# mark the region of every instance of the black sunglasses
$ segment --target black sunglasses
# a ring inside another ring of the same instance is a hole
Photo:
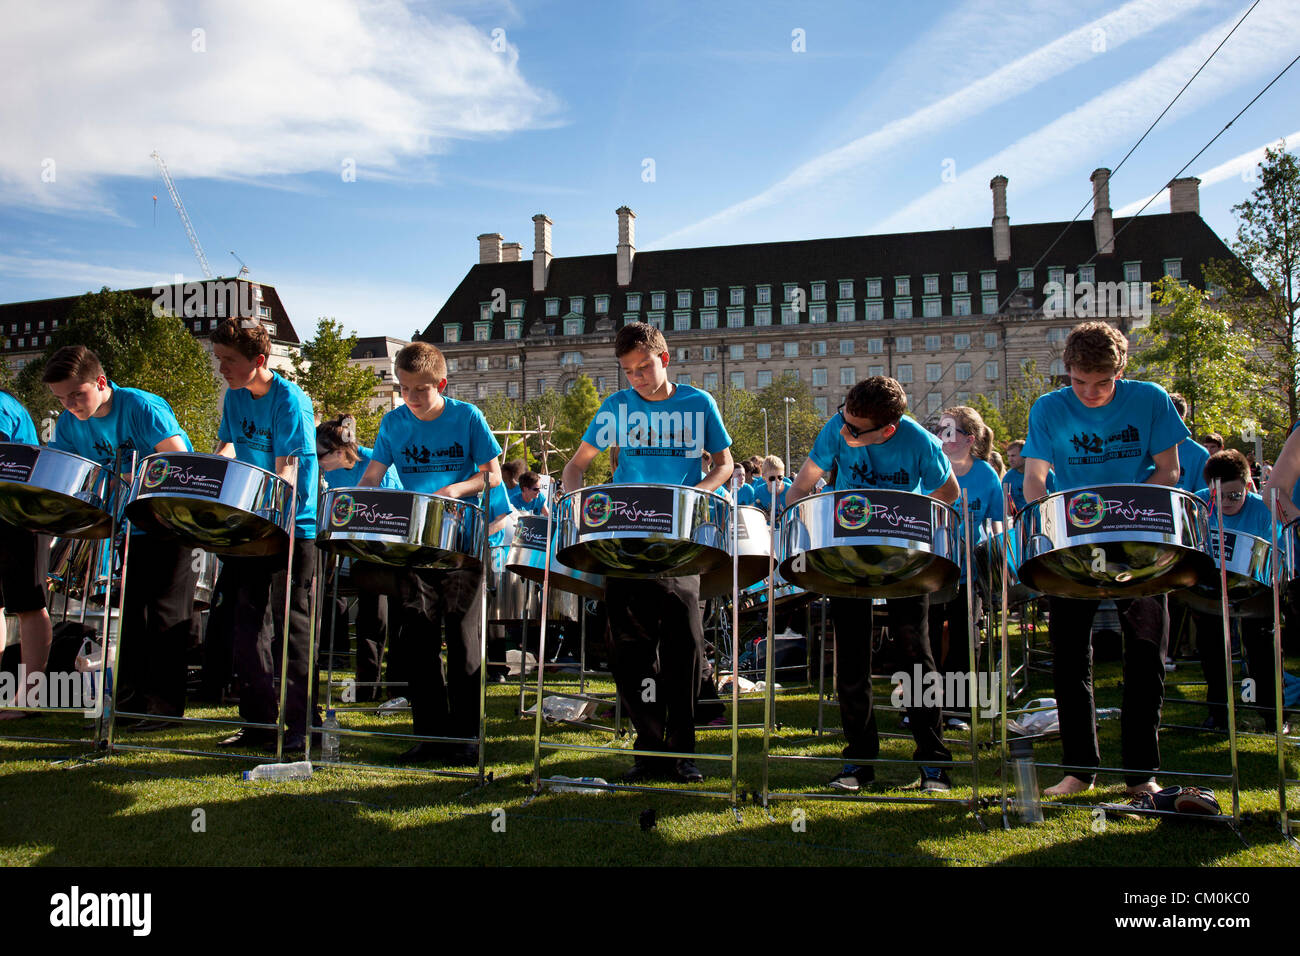
[[[893,423],[888,423],[870,428],[861,430],[849,423],[843,413],[846,403],[842,402],[837,409],[837,413],[840,416],[844,426],[855,440],[856,439],[869,434],[892,426]]]

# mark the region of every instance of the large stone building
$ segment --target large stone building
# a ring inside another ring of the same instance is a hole
[[[1010,225],[1004,176],[992,179],[993,213],[991,227],[901,234],[636,252],[633,210],[617,209],[617,243],[613,253],[568,257],[553,255],[551,219],[535,215],[533,260],[522,260],[521,247],[492,232],[479,236],[479,259],[420,337],[441,347],[449,360],[449,394],[471,400],[499,392],[522,400],[548,389],[565,389],[584,371],[602,392],[624,386],[611,346],[616,330],[627,321],[643,320],[664,328],[671,352],[670,378],[713,390],[762,388],[789,370],[809,384],[820,414],[833,412],[850,384],[870,375],[889,374],[903,383],[919,418],[980,393],[999,404],[1028,358],[1056,374],[1063,373],[1060,352],[1070,327],[1089,315],[1109,317],[1129,332],[1149,309],[1142,295],[1165,274],[1203,286],[1203,266],[1233,254],[1199,216],[1199,179],[1173,181],[1170,213],[1115,220],[1109,205],[1109,170],[1099,169],[1091,175],[1095,203],[1091,220]]]
[[[382,409],[389,410],[402,404],[400,389],[394,374],[393,361],[398,351],[409,343],[405,340],[384,336],[360,337],[350,355],[349,364],[369,369],[374,373],[376,380],[369,404],[372,410]]]

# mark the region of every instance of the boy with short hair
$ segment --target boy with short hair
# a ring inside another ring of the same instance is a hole
[[[761,483],[755,490],[753,503],[763,510],[764,514],[770,516],[774,490],[776,494],[776,512],[778,517],[786,505],[786,494],[792,483],[791,479],[785,477],[785,463],[776,455],[769,455],[761,461]]]
[[[133,528],[129,557],[136,572],[128,582],[123,635],[130,635],[119,668],[115,711],[143,712],[158,718],[135,724],[137,731],[159,730],[169,725],[159,718],[184,716],[187,675],[186,658],[193,639],[193,599],[197,578],[193,549],[166,534],[145,534]],[[68,451],[111,468],[119,449],[134,449],[138,460],[156,452],[193,452],[192,444],[165,399],[150,392],[120,386],[108,379],[97,355],[82,345],[61,347],[46,364],[42,378],[65,409],[58,418],[51,448]]]
[[[1055,471],[1058,488],[1064,491],[1087,486],[1142,482],[1176,487],[1179,479],[1179,444],[1190,435],[1167,393],[1159,384],[1124,379],[1128,345],[1124,335],[1104,321],[1091,321],[1075,326],[1067,339],[1063,356],[1069,384],[1038,398],[1030,410],[1028,441],[1022,453],[1026,461],[1025,496],[1032,500],[1046,493],[1045,480],[1050,468]],[[1148,597],[1116,601],[1124,639],[1124,692],[1121,717],[1122,761],[1130,795],[1157,791],[1154,774],[1159,765],[1158,725],[1163,701],[1168,624],[1164,598]],[[1092,676],[1091,627],[1099,601],[1052,597],[1049,630],[1065,765],[1081,768],[1100,766]],[[1091,789],[1095,775],[1078,768],[1044,793],[1053,797]]]
[[[1007,470],[1001,481],[1010,511],[1013,515],[1023,510],[1027,503],[1024,491],[1024,470],[1025,464],[1021,453],[1025,444],[1025,439],[1017,439],[1007,445]],[[1055,474],[1049,470],[1046,485],[1048,493],[1056,490]]]
[[[272,345],[265,327],[255,320],[226,319],[210,335],[220,372],[229,387],[225,396],[217,453],[273,472],[296,489],[291,582],[288,554],[255,557],[229,556],[223,559],[224,593],[235,601],[232,635],[240,695],[240,715],[246,722],[278,724],[278,697],[274,688],[273,615],[266,614],[272,600],[283,606],[284,587],[289,589],[290,611],[284,750],[304,749],[310,716],[307,691],[312,629],[310,598],[315,569],[316,505],[319,485],[313,404],[301,388],[267,367]],[[275,731],[244,729],[220,742],[222,746],[257,746],[274,751]]]
[[[518,480],[518,495],[511,498],[511,503],[514,508],[522,513],[536,515],[545,516],[549,515],[549,507],[546,495],[541,490],[540,479],[538,475],[530,470],[520,476]]]
[[[563,486],[571,493],[583,487],[584,473],[604,447],[617,446],[619,452],[612,482],[685,485],[716,492],[732,474],[730,440],[712,395],[688,385],[669,383],[667,369],[670,358],[665,338],[658,328],[636,321],[621,328],[615,338],[615,355],[630,386],[608,396],[588,427],[572,460],[564,467]],[[695,753],[695,707],[704,651],[698,575],[649,579],[606,577],[606,599],[611,637],[611,666],[623,705],[637,731],[636,750],[690,754]],[[704,777],[690,758],[638,758],[623,779],[630,783],[665,778],[693,784]],[[630,423],[667,415],[693,425],[669,434]],[[713,469],[701,476],[701,453],[711,453]],[[653,681],[657,691],[650,701],[643,700],[646,679]],[[624,435],[619,422],[628,423]]]
[[[484,493],[501,483],[500,446],[477,406],[445,397],[448,369],[441,351],[429,343],[415,342],[399,351],[394,362],[404,404],[384,415],[363,485],[377,485],[390,465],[396,466],[401,484],[406,490],[454,498],[491,500]],[[411,569],[399,577],[403,610],[400,634],[403,646],[410,650],[408,695],[411,700],[413,731],[418,736],[470,738],[478,737],[482,661],[480,635],[482,567],[476,570]],[[415,744],[400,757],[407,762],[440,759],[456,764],[475,764],[479,756],[476,745],[426,741]],[[446,684],[442,675],[440,625],[445,623],[448,651]],[[485,513],[491,521],[494,511],[490,504]]]
[[[862,380],[851,389],[836,414],[823,427],[787,496],[791,505],[812,493],[819,478],[834,469],[836,489],[881,488],[927,495],[949,505],[959,496],[959,483],[938,439],[906,414],[907,398],[902,386],[893,378],[877,376]],[[829,784],[836,789],[854,792],[874,781],[874,767],[853,763],[854,758],[873,760],[879,756],[879,738],[874,711],[871,678],[872,600],[831,597],[830,607],[836,635],[839,672],[837,687],[846,742],[843,755],[848,762]],[[937,671],[928,628],[929,594],[886,600],[891,633],[902,638],[911,658],[921,666],[922,676]],[[908,706],[909,727],[916,743],[913,760],[950,761],[952,755],[942,741],[941,710],[937,707]],[[945,768],[922,766],[920,784],[926,791],[948,791],[952,784]]]

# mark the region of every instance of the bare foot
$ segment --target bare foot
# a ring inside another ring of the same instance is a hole
[[[8,710],[4,711],[0,711],[0,721],[18,720],[27,717],[28,713],[26,711],[16,710]]]
[[[1047,797],[1063,796],[1093,790],[1093,784],[1074,776],[1066,775],[1059,784],[1043,790],[1043,795]]]
[[[1128,796],[1136,796],[1142,793],[1149,793],[1153,794],[1159,792],[1160,788],[1158,784],[1153,780],[1139,784],[1128,786],[1125,791]]]

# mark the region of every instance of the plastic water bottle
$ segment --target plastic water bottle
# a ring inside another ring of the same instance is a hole
[[[339,725],[334,708],[329,708],[326,713],[322,726],[321,753],[321,762],[335,763],[339,761],[340,742],[338,733]]]
[[[242,776],[244,780],[270,780],[274,781],[311,779],[313,770],[312,765],[308,760],[289,763],[272,763],[262,764],[247,771],[243,771]]]
[[[1009,742],[1014,789],[1015,808],[1023,823],[1042,823],[1044,820],[1036,770],[1033,764],[1033,742],[1024,738],[1011,738]]]
[[[596,794],[609,792],[592,787],[578,786],[573,784],[590,784],[602,787],[609,785],[604,778],[587,776],[576,778],[564,776],[556,776],[551,778],[548,788],[553,792],[570,792]]]

